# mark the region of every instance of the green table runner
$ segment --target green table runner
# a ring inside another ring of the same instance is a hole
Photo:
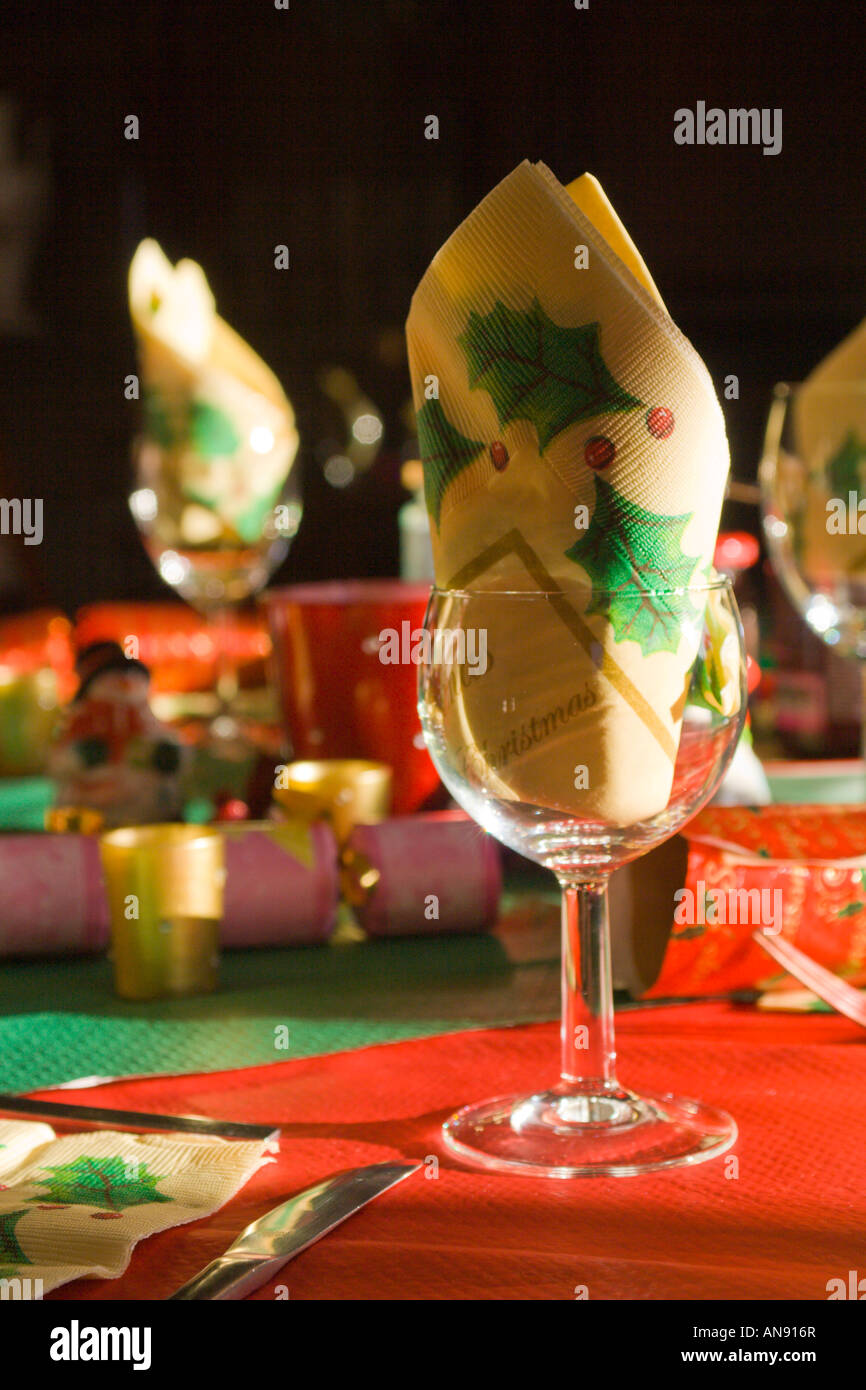
[[[557,949],[553,881],[527,864],[519,891],[505,896],[504,915],[496,936],[443,937],[334,944],[322,947],[224,953],[218,993],[186,999],[131,1003],[114,996],[108,961],[94,958],[25,962],[0,962],[0,1090],[31,1090],[83,1076],[167,1072],[213,1071],[470,1028],[503,1025],[558,1016]],[[855,778],[806,777],[796,783],[773,778],[774,799],[852,800]],[[16,797],[0,798],[0,826],[40,816],[45,786],[35,781],[16,784]],[[524,931],[515,952],[507,927],[526,891],[535,894],[536,918],[545,917],[540,932]]]
[[[499,938],[481,936],[362,942],[319,947],[225,952],[222,962],[220,990],[212,995],[137,1003],[120,1000],[113,994],[109,962],[103,959],[0,963],[0,1091],[38,1089],[82,1076],[166,1072],[216,1071],[462,1029],[556,1017],[558,1003],[556,961],[512,965]]]

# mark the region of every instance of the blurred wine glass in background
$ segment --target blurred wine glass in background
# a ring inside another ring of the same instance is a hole
[[[777,384],[769,412],[759,476],[761,492],[763,528],[773,568],[787,595],[808,627],[837,655],[858,660],[861,674],[861,750],[866,757],[866,478],[866,384],[857,382],[828,385]]]
[[[287,554],[303,515],[297,463],[298,436],[293,431],[279,435],[267,423],[258,423],[229,453],[201,452],[185,437],[176,442],[146,434],[137,438],[134,447],[135,486],[128,503],[146,549],[161,578],[214,625],[218,655],[217,710],[208,727],[205,742],[221,756],[240,755],[249,744],[235,709],[238,684],[226,631],[238,606],[260,591]]]

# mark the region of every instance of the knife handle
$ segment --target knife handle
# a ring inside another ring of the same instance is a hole
[[[286,1258],[264,1259],[260,1256],[236,1256],[221,1256],[212,1262],[169,1297],[168,1301],[175,1300],[241,1300],[264,1283],[286,1263]]]

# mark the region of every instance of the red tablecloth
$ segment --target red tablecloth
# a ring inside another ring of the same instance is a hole
[[[296,1191],[346,1167],[400,1156],[440,1158],[438,1179],[415,1174],[305,1252],[253,1297],[273,1300],[275,1283],[286,1285],[291,1299],[573,1299],[576,1285],[587,1285],[590,1299],[827,1299],[827,1280],[866,1270],[866,1155],[866,1036],[853,1024],[834,1016],[769,1017],[711,1004],[622,1014],[619,1023],[620,1080],[637,1089],[671,1089],[728,1108],[739,1122],[738,1177],[729,1177],[728,1155],[703,1165],[635,1178],[560,1181],[514,1178],[459,1168],[442,1150],[437,1128],[457,1104],[549,1083],[557,1072],[558,1028],[548,1024],[464,1033],[210,1075],[120,1083],[73,1095],[79,1101],[281,1124],[283,1136],[279,1161],[262,1169],[227,1207],[198,1223],[160,1234],[138,1245],[127,1274],[117,1281],[76,1281],[50,1296],[61,1299],[161,1299],[227,1246],[244,1225]]]

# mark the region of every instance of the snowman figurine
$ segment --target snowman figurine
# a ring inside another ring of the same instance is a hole
[[[48,773],[56,781],[55,807],[96,812],[105,828],[180,819],[183,803],[181,781],[186,751],[174,732],[155,717],[148,703],[150,672],[142,662],[126,657],[119,644],[101,641],[81,651],[76,664],[80,685],[65,713],[48,761]]]

